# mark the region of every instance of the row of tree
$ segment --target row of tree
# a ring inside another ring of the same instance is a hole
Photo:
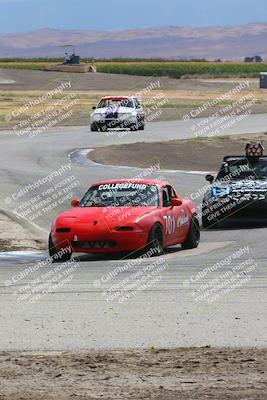
[[[260,63],[258,62],[263,62],[263,60],[261,56],[254,56],[252,57],[245,57],[244,62],[255,62]]]

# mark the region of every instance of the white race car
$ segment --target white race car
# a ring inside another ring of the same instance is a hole
[[[133,131],[140,130],[144,130],[145,124],[145,113],[143,108],[138,98],[134,96],[129,97],[123,96],[108,96],[101,99],[96,107],[93,107],[93,111],[90,118],[91,131],[105,131],[116,128],[129,129]]]

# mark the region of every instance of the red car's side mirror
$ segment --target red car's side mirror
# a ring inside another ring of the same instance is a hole
[[[183,203],[181,199],[177,198],[172,198],[171,203],[172,207],[174,207],[181,206]]]
[[[78,207],[80,203],[80,201],[76,199],[73,199],[71,202],[71,206],[74,207]]]

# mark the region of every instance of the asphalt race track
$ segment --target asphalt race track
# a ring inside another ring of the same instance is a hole
[[[107,281],[108,274],[119,266],[124,265],[130,261],[106,257],[94,257],[87,255],[77,258],[77,264],[72,280],[46,296],[32,306],[25,307],[15,299],[22,283],[12,283],[12,278],[29,267],[47,258],[45,253],[0,255],[0,292],[1,300],[0,323],[1,328],[0,350],[76,350],[103,348],[129,348],[199,346],[266,346],[267,339],[266,334],[267,309],[266,280],[267,254],[266,250],[267,234],[266,226],[258,223],[249,224],[245,222],[228,224],[218,230],[203,232],[199,248],[195,250],[181,251],[179,246],[168,250],[161,260],[163,267],[158,284],[138,293],[125,303],[119,303],[117,298],[106,300],[106,295],[117,280],[127,279],[132,274],[155,262],[156,258],[143,260],[140,265],[132,265],[113,280]],[[0,137],[1,208],[14,212],[21,202],[43,192],[43,187],[36,188],[15,201],[11,194],[18,194],[20,189],[44,177],[61,166],[71,162],[71,173],[79,184],[71,191],[74,197],[80,197],[91,183],[99,180],[117,178],[132,178],[141,173],[141,169],[102,166],[71,157],[79,149],[88,149],[109,144],[142,141],[150,142],[193,137],[189,122],[174,121],[151,123],[144,132],[130,132],[119,138],[119,134],[91,133],[88,128],[60,128],[33,138],[17,137],[13,132],[3,132]],[[201,294],[196,283],[197,273],[204,271],[201,284],[209,284],[214,277],[223,274],[247,259],[253,259],[254,270],[243,275],[246,282],[210,304],[204,300],[196,299],[196,293]],[[171,182],[184,197],[196,192],[206,184],[203,175],[161,170],[154,173],[152,177],[163,176]],[[236,125],[225,134],[253,133],[266,131],[267,114],[252,116]],[[49,212],[45,212],[33,220],[34,224],[41,228],[40,235],[45,235],[54,217],[60,212],[70,207],[68,200]],[[207,270],[220,262],[214,276]],[[50,271],[52,266],[42,267],[42,274]],[[30,274],[25,281],[30,282],[33,278]],[[200,196],[195,200],[198,204],[202,201]],[[155,164],[157,160],[151,160],[151,165]],[[240,254],[236,259],[234,254]]]

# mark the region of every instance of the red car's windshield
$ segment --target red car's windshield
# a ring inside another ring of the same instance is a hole
[[[80,202],[80,207],[119,207],[144,206],[159,206],[159,193],[157,185],[129,182],[119,183],[109,183],[91,187]]]

